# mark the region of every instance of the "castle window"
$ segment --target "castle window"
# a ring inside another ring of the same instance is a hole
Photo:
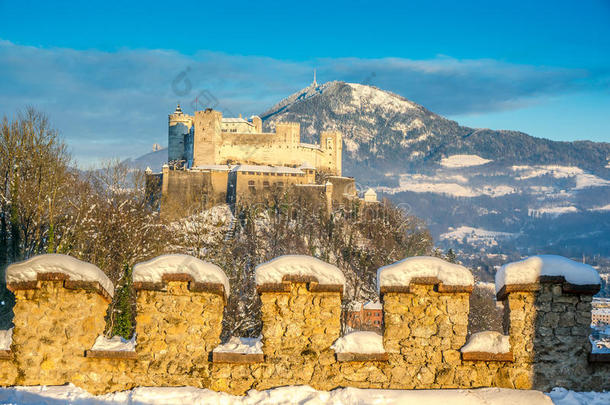
[[[268,181],[264,181],[263,184],[263,188],[268,190],[270,187],[269,183]]]
[[[332,149],[332,138],[327,138],[327,149]]]
[[[248,185],[249,189],[251,192],[255,192],[256,188],[255,186],[255,182],[253,180],[249,180],[251,181],[248,181]]]
[[[278,182],[276,183],[277,187],[282,188],[284,187],[284,183],[282,182]]]

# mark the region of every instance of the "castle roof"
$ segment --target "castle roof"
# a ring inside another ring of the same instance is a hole
[[[302,163],[300,167],[299,165],[299,169],[312,170],[313,170],[317,169],[308,162],[306,161]]]
[[[206,170],[217,171],[244,172],[275,173],[290,174],[304,174],[304,172],[298,168],[279,166],[257,165],[202,165],[191,168],[191,170],[196,170],[202,171]]]
[[[295,174],[304,174],[301,170],[297,168],[286,167],[282,166],[277,166],[255,165],[238,165],[231,169],[232,172],[261,172],[272,173]]]
[[[244,123],[253,126],[253,124],[247,120],[243,118],[227,118],[223,117],[222,119],[222,123]]]

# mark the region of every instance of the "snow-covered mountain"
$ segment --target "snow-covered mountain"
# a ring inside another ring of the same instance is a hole
[[[471,264],[487,264],[487,271],[503,260],[533,253],[555,253],[573,257],[579,257],[608,266],[610,253],[610,143],[598,143],[587,141],[559,142],[533,137],[519,131],[480,129],[464,127],[398,95],[367,85],[339,82],[331,82],[318,86],[310,86],[286,98],[261,115],[267,128],[273,128],[276,122],[285,121],[300,122],[303,142],[317,142],[318,134],[324,130],[339,129],[344,135],[344,175],[354,176],[363,188],[373,186],[380,193],[398,203],[409,207],[412,213],[427,220],[438,243],[447,248],[458,248]]]

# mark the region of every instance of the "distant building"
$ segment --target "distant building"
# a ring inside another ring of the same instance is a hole
[[[597,325],[598,324],[606,324],[610,325],[610,308],[599,308],[597,309],[593,309],[592,312],[592,323]]]
[[[347,326],[356,330],[381,330],[383,322],[383,305],[379,302],[367,302],[366,304],[358,303],[354,303],[348,311],[347,314]]]
[[[377,193],[371,188],[369,188],[364,194],[364,201],[367,202],[377,202]]]

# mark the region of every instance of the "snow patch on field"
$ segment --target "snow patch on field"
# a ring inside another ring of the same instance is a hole
[[[542,392],[530,390],[515,390],[502,388],[426,390],[395,390],[342,388],[331,391],[318,391],[308,386],[288,386],[262,391],[251,390],[244,396],[234,396],[226,393],[190,387],[144,387],[131,390],[98,396],[94,396],[79,388],[70,384],[62,386],[40,386],[0,388],[0,402],[27,405],[46,403],[58,403],[92,405],[137,404],[199,404],[250,405],[258,404],[267,405],[327,405],[358,404],[362,405],[411,404],[442,405],[537,405],[553,404],[552,400]],[[610,394],[590,393],[576,393],[556,388],[550,395],[562,400],[573,398],[586,398],[592,400],[610,398]],[[563,405],[581,404],[581,402],[565,402],[559,402]],[[582,402],[596,405],[609,402]]]
[[[376,191],[388,194],[394,194],[407,191],[419,193],[432,193],[448,195],[454,197],[463,197],[468,198],[482,196],[499,197],[515,193],[516,189],[507,185],[484,185],[477,187],[467,186],[469,179],[463,175],[442,173],[435,176],[431,176],[419,174],[400,174],[398,187],[377,187]]]
[[[498,332],[494,331],[483,331],[472,335],[465,346],[461,348],[461,353],[476,352],[481,352],[498,354],[509,353],[510,349],[509,337]]]
[[[504,285],[513,284],[527,284],[536,283],[539,276],[563,276],[568,283],[579,285],[601,285],[601,280],[599,274],[592,266],[585,264],[576,262],[560,256],[550,255],[540,255],[504,265],[500,268],[495,277],[496,293],[500,291]]]
[[[520,166],[512,166],[511,169],[516,172],[521,173],[517,180],[525,180],[546,175],[549,175],[555,178],[562,178],[573,177],[580,174],[584,174],[583,170],[577,167],[570,166],[548,165],[534,166],[522,165]]]
[[[586,172],[578,167],[553,165],[539,166],[513,166],[511,167],[513,171],[520,174],[515,178],[518,180],[526,180],[547,175],[549,175],[557,179],[566,178],[574,178],[576,184],[573,190],[581,190],[587,188],[608,186],[610,185],[610,181],[601,178],[592,174]]]
[[[120,336],[114,336],[111,338],[107,338],[102,335],[97,337],[95,342],[91,350],[96,351],[120,351],[131,352],[135,351],[136,343],[136,336],[135,334],[129,341]]]
[[[505,239],[510,239],[515,237],[519,234],[505,232],[493,231],[466,226],[461,226],[456,229],[450,227],[447,232],[440,235],[440,240],[454,240],[458,242],[464,242],[470,244],[483,244],[489,246],[496,246],[498,240]]]
[[[452,168],[468,167],[477,166],[483,165],[490,162],[493,160],[485,159],[477,155],[453,155],[448,157],[443,158],[440,162],[441,166]]]
[[[13,283],[35,281],[39,273],[62,273],[68,276],[70,280],[77,281],[98,282],[110,296],[113,296],[114,290],[114,286],[107,276],[95,265],[77,259],[67,255],[59,254],[43,254],[18,263],[12,264],[6,269],[6,283]]]
[[[362,354],[385,353],[385,350],[383,346],[383,337],[376,332],[366,331],[357,331],[346,334],[335,341],[331,347],[336,353],[355,353]]]
[[[213,351],[223,353],[255,354],[262,354],[262,337],[258,336],[260,337],[255,338],[237,337],[231,337],[227,342],[216,347]]]
[[[577,176],[576,177],[576,185],[575,189],[577,190],[594,187],[602,187],[610,185],[610,181],[601,178],[591,174],[582,174]]]
[[[557,217],[561,215],[570,213],[574,213],[580,211],[576,207],[572,206],[554,206],[556,207],[550,206],[552,207],[544,207],[536,209],[528,209],[528,215],[534,217],[538,217],[544,215],[548,215],[553,217]]]
[[[474,279],[471,273],[466,267],[445,261],[439,258],[427,256],[420,256],[416,257],[410,257],[390,265],[384,266],[378,269],[377,274],[378,292],[382,287],[399,286],[408,286],[413,278],[428,277],[435,277],[441,281],[444,285],[461,286],[472,286],[474,283]]]

